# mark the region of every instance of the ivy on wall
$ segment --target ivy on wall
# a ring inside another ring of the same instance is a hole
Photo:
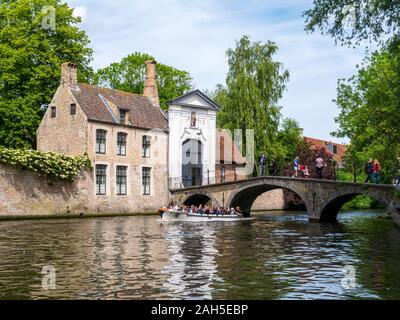
[[[23,169],[35,172],[48,178],[59,180],[74,181],[75,177],[84,169],[92,170],[93,167],[87,154],[80,156],[69,156],[53,152],[42,152],[31,150],[15,149],[11,149],[0,147],[0,163],[17,166]]]

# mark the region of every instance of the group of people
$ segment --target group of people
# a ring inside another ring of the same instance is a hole
[[[294,174],[291,176],[294,177],[308,178],[311,176],[309,170],[308,166],[304,165],[305,164],[300,164],[300,159],[297,155],[293,162]],[[315,165],[318,178],[321,179],[323,178],[323,170],[326,165],[324,160],[321,155],[318,155],[317,159],[315,161]]]
[[[374,183],[379,184],[381,180],[381,173],[382,169],[381,165],[379,161],[370,159],[365,165],[364,170],[366,175],[366,179],[365,183]],[[308,166],[300,163],[300,157],[296,156],[293,162],[293,172],[290,177],[297,178],[309,178],[311,175]],[[325,167],[327,166],[324,159],[323,160],[322,155],[318,155],[315,161],[315,167],[318,179],[323,179],[323,172]],[[264,154],[259,158],[260,173],[259,171],[260,176],[266,175],[267,165],[267,160]],[[278,168],[277,167],[277,163],[274,159],[269,169],[269,173],[273,176],[277,175]],[[397,185],[400,185],[400,175],[396,180]]]
[[[311,175],[308,166],[300,163],[300,157],[298,156],[294,159],[293,166],[294,170],[290,177],[309,178]],[[316,171],[319,179],[323,179],[323,170],[326,165],[324,159],[319,155],[315,161]],[[262,155],[259,160],[259,176],[265,176],[267,172],[267,160],[265,156],[266,155]],[[278,165],[277,160],[273,159],[269,168],[269,174],[272,176],[276,176],[278,173]]]
[[[267,172],[267,160],[265,156],[266,155],[262,155],[259,160],[259,165],[260,169],[259,172],[259,176],[265,176]],[[278,171],[278,164],[276,160],[274,159],[273,159],[269,168],[269,173],[273,176],[277,175]]]
[[[169,209],[178,212],[182,212],[186,214],[190,213],[199,214],[229,215],[241,215],[241,212],[240,207],[232,208],[226,208],[214,206],[203,205],[199,205],[198,207],[194,205],[188,206],[185,205],[181,206],[176,205],[174,206],[170,206]]]
[[[379,161],[375,159],[375,160],[370,159],[365,165],[364,170],[366,175],[366,179],[365,183],[369,182],[378,184],[380,183],[381,173],[382,170],[381,165]]]

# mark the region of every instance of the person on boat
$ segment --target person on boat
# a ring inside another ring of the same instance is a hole
[[[204,209],[204,213],[206,214],[210,214],[210,209],[207,204]]]
[[[179,211],[180,209],[178,205],[176,204],[173,208],[174,211]]]
[[[197,211],[197,213],[202,214],[200,215],[204,214],[204,212],[203,205],[200,205]]]
[[[234,214],[241,217],[244,215],[241,213],[241,210],[239,206],[235,208],[235,213]]]

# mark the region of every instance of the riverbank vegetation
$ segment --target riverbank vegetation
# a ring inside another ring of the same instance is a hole
[[[382,182],[391,183],[394,177],[399,176],[400,132],[400,17],[397,13],[398,4],[390,0],[379,0],[371,1],[357,0],[349,2],[344,0],[322,0],[314,3],[312,8],[305,12],[306,24],[306,30],[313,32],[318,29],[324,34],[328,34],[339,44],[352,47],[365,45],[367,53],[362,65],[358,66],[358,70],[356,74],[348,79],[340,79],[338,82],[336,102],[340,109],[340,113],[336,120],[339,126],[338,130],[333,134],[338,137],[348,137],[351,141],[345,160],[347,171],[363,175],[363,166],[368,159],[378,159],[382,165]],[[371,53],[368,48],[372,44],[379,49]]]
[[[80,156],[69,156],[62,154],[51,152],[42,152],[30,150],[18,149],[11,149],[0,147],[0,163],[15,166],[30,171],[34,172],[53,180],[63,180],[72,182],[84,169],[93,170],[91,162],[87,154]]]

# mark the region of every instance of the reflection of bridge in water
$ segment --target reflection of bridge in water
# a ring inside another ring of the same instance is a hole
[[[250,214],[252,206],[256,199],[263,193],[276,189],[285,189],[295,193],[304,201],[311,222],[330,221],[335,221],[338,213],[344,204],[353,198],[358,195],[366,195],[378,200],[381,204],[385,206],[392,216],[395,223],[400,227],[400,193],[399,189],[391,185],[384,185],[364,184],[325,180],[304,179],[284,177],[260,177],[215,184],[170,190],[172,198],[175,201],[189,205],[195,205],[204,204],[211,201],[217,206],[232,207],[239,206],[244,214]]]

